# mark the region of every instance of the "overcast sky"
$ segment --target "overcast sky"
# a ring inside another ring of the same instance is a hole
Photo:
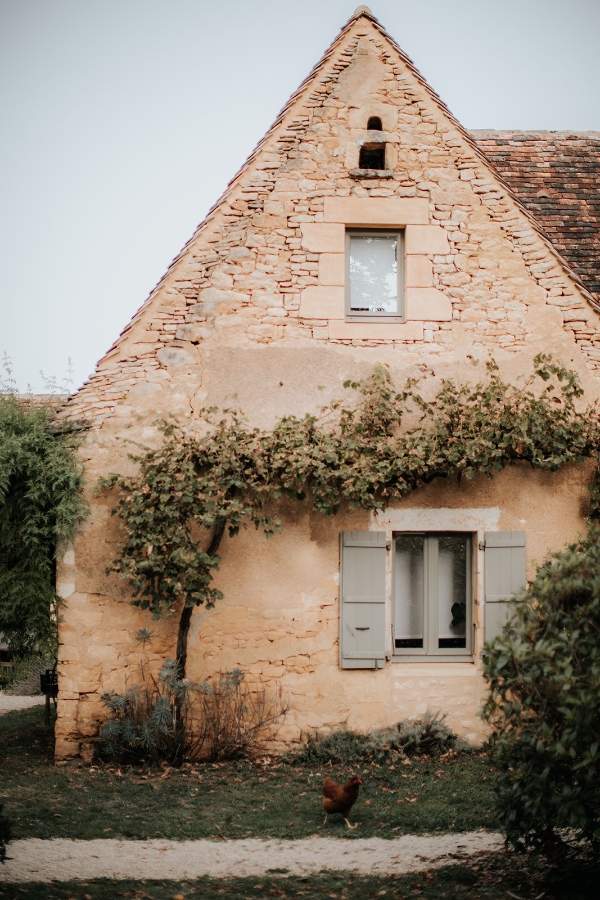
[[[19,388],[44,389],[39,372],[62,379],[72,358],[75,388],[83,382],[143,301],[288,99],[352,13],[357,3],[341,0],[93,0],[0,0],[0,252],[2,293],[0,299],[0,352],[10,356]],[[600,0],[375,0],[370,7],[465,127],[600,131]]]

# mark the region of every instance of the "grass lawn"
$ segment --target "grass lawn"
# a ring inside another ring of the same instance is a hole
[[[0,900],[116,900],[121,897],[136,900],[171,900],[182,897],[186,900],[216,900],[225,896],[241,900],[259,900],[263,898],[281,898],[285,900],[358,900],[383,897],[387,900],[412,900],[416,897],[428,900],[565,900],[597,900],[599,870],[573,868],[569,866],[558,872],[525,857],[512,854],[499,853],[483,856],[467,865],[460,865],[403,876],[359,876],[337,873],[308,877],[279,877],[267,876],[233,879],[204,878],[193,881],[148,881],[142,882],[101,880],[52,884],[0,885]]]
[[[246,763],[200,764],[161,772],[105,766],[96,767],[54,766],[52,752],[52,734],[45,729],[41,706],[0,716],[0,799],[13,826],[13,839],[62,837],[84,839],[108,837],[177,839],[263,837],[294,839],[314,835],[344,838],[377,836],[391,838],[407,833],[415,834],[497,828],[491,806],[493,775],[488,758],[480,753],[466,753],[453,758],[414,760],[407,765],[309,768],[275,763],[266,767]],[[326,774],[341,782],[352,772],[360,771],[363,781],[359,798],[349,818],[360,826],[348,832],[340,816],[332,817],[324,827],[320,788]]]

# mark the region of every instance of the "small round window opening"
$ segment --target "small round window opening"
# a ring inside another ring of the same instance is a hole
[[[373,130],[382,131],[382,123],[381,118],[374,116],[369,118],[367,125],[367,130]]]

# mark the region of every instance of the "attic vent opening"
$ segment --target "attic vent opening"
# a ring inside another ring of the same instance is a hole
[[[360,148],[359,161],[359,169],[368,169],[385,170],[385,143],[378,144],[365,144]]]
[[[374,116],[369,118],[367,125],[367,130],[373,130],[382,131],[382,123],[381,118]]]

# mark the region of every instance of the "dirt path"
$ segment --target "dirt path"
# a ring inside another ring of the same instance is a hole
[[[44,882],[103,878],[126,879],[192,879],[207,875],[215,877],[236,877],[272,874],[308,875],[327,870],[342,870],[362,874],[400,874],[457,863],[480,851],[500,849],[503,845],[503,836],[482,832],[429,836],[407,835],[390,841],[378,838],[342,840],[315,838],[293,841],[260,840],[256,839],[213,841],[205,840],[176,842],[160,840],[137,841],[101,840],[82,841],[33,839],[11,842],[6,849],[10,858],[0,869],[0,883]]]
[[[0,690],[0,715],[14,710],[18,710],[38,705],[43,705],[45,702],[45,697],[42,695],[30,696],[8,695]]]

